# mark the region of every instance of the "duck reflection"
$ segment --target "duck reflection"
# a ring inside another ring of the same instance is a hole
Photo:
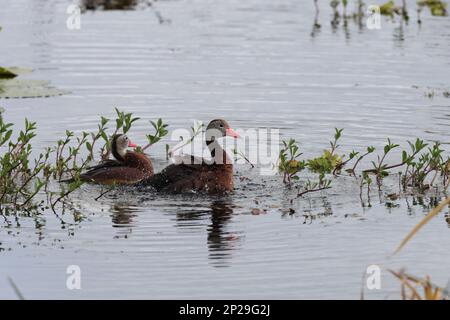
[[[200,227],[204,227],[205,217],[209,217],[209,222],[207,225],[207,242],[209,254],[208,257],[212,265],[216,267],[223,267],[228,266],[228,263],[232,256],[232,253],[237,247],[240,237],[239,233],[227,231],[227,225],[233,215],[233,205],[231,201],[223,200],[212,201],[209,207],[202,210],[185,210],[177,212],[177,225],[180,227],[191,227],[195,226]]]
[[[127,238],[129,234],[131,234],[134,223],[134,219],[137,215],[138,208],[132,206],[127,203],[114,203],[110,209],[112,221],[112,228],[118,228],[117,231],[116,238],[122,237]]]

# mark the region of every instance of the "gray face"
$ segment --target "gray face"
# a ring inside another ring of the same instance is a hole
[[[217,120],[212,120],[208,125],[206,131],[206,140],[209,141],[213,141],[218,138],[225,137],[226,135],[226,131],[229,127],[228,123],[224,120],[220,119],[215,119]]]

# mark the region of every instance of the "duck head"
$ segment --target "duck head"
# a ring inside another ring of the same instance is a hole
[[[122,161],[123,161],[125,156],[127,152],[127,148],[130,147],[137,147],[137,145],[130,140],[127,135],[123,134],[117,134],[112,137],[111,146],[111,151],[113,155],[117,160]]]
[[[229,136],[235,138],[239,138],[240,136],[237,132],[232,129],[228,123],[228,122],[222,119],[216,119],[211,121],[208,125],[206,129],[206,141],[209,142],[213,142],[215,139],[225,137],[225,136]]]

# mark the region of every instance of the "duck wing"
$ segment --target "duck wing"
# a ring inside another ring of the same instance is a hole
[[[142,183],[144,185],[150,186],[154,188],[158,191],[178,192],[182,191],[195,189],[195,182],[198,181],[202,173],[203,164],[171,164],[160,172],[147,179],[143,180]]]
[[[80,175],[80,180],[87,182],[90,182],[108,185],[113,185],[118,184],[122,185],[127,184],[134,184],[140,181],[145,177],[145,173],[137,168],[133,168],[124,166],[114,166],[110,167],[102,167],[91,170],[85,173]]]
[[[87,170],[93,170],[110,167],[114,167],[123,166],[123,163],[119,161],[112,159],[107,159],[102,161],[98,164],[90,167],[87,167]]]

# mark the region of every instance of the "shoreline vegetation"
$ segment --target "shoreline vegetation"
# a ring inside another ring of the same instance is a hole
[[[446,154],[440,142],[427,143],[419,138],[407,142],[408,148],[400,150],[400,145],[387,138],[385,146],[379,150],[373,146],[354,150],[347,154],[340,151],[340,144],[345,130],[336,128],[328,147],[320,155],[306,159],[301,152],[299,143],[294,139],[284,140],[276,163],[272,164],[278,168],[280,183],[288,190],[294,190],[298,199],[311,193],[324,191],[333,188],[333,181],[340,176],[353,177],[358,185],[361,204],[366,197],[369,207],[371,190],[383,191],[383,180],[390,175],[398,181],[398,192],[387,195],[392,200],[408,194],[425,195],[430,191],[445,196],[450,183],[450,155]],[[98,161],[106,161],[110,155],[110,137],[118,133],[127,133],[139,118],[115,108],[117,118],[113,120],[101,116],[96,132],[83,131],[78,136],[73,132],[67,130],[64,137],[56,141],[55,145],[40,152],[36,158],[32,157],[34,139],[37,134],[37,124],[26,119],[24,129],[15,132],[14,124],[6,122],[0,111],[0,147],[6,151],[0,156],[0,213],[35,212],[39,208],[48,207],[56,214],[56,205],[68,201],[68,196],[82,185],[79,176],[83,170],[88,169],[98,155]],[[158,142],[168,134],[168,125],[161,119],[150,122],[153,133],[145,135],[148,141],[147,145],[137,148],[136,152],[143,152]],[[181,142],[183,146],[190,144],[203,129],[201,123],[191,127],[191,138]],[[258,165],[248,162],[249,155],[240,150],[233,149],[235,159],[241,158],[253,168]],[[172,149],[165,144],[167,161],[179,147]],[[45,194],[46,201],[36,204],[34,200],[41,194]],[[400,160],[392,155],[394,150],[401,152]],[[67,185],[59,182],[68,178],[74,181]]]

